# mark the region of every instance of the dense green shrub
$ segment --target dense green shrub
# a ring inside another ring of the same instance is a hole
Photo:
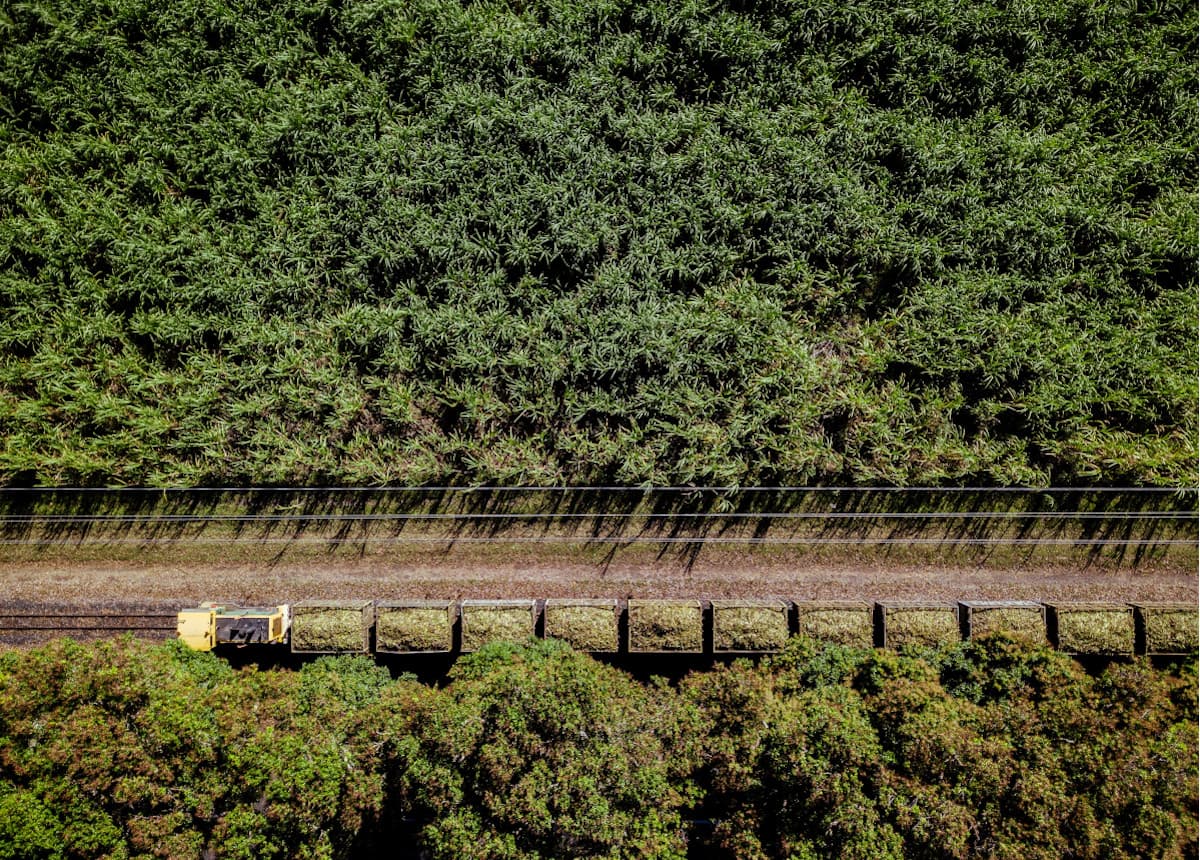
[[[37,651],[4,653],[0,673],[0,858],[147,857],[195,858],[212,849],[222,858],[346,856],[365,821],[374,821],[383,807],[383,779],[377,756],[362,729],[356,709],[379,694],[379,681],[392,682],[366,659],[319,662],[298,673],[233,671],[222,660],[178,647],[152,647],[130,641],[84,646],[64,640]]]
[[[1147,4],[1061,0],[977,3],[774,0],[727,5],[678,0],[417,1],[39,0],[0,9],[0,483],[548,482],[772,484],[776,482],[1196,483],[1196,7],[1181,0]]]
[[[1195,662],[1168,672],[1141,661],[1114,662],[1093,675],[1062,654],[1001,638],[903,655],[823,645],[798,637],[777,658],[694,673],[676,686],[641,682],[555,642],[489,645],[460,661],[444,687],[393,679],[365,657],[322,658],[298,671],[232,670],[215,656],[124,641],[91,646],[59,642],[37,650],[0,653],[0,858],[153,857],[353,857],[403,844],[434,858],[683,857],[689,846],[688,817],[713,820],[709,855],[742,858],[1196,858],[1197,682]]]
[[[417,816],[427,822],[420,834],[433,857],[464,858],[684,857],[686,845],[681,811],[696,799],[686,778],[691,759],[686,750],[695,741],[688,715],[666,688],[645,687],[557,641],[543,641],[524,646],[489,646],[459,662],[445,698],[422,697],[423,706],[396,709],[404,731],[395,731],[397,793],[407,798]]]
[[[793,857],[900,858],[902,845],[895,831],[879,817],[878,790],[883,771],[882,750],[862,704],[848,687],[834,684],[803,690],[781,686],[772,673],[746,665],[691,678],[684,694],[696,701],[713,722],[704,749],[703,772],[708,784],[709,814],[716,818],[715,841],[734,858]]]
[[[702,775],[709,806],[726,814],[715,830],[718,847],[731,857],[892,857],[964,860],[971,858],[1195,857],[1197,795],[1195,701],[1194,669],[1176,677],[1141,662],[1113,664],[1100,678],[1092,678],[1067,656],[999,637],[916,656],[818,646],[806,639],[793,640],[780,656],[759,668],[746,664],[689,679],[683,695],[698,704],[709,721]]]

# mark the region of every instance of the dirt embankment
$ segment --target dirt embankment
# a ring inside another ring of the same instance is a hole
[[[1045,490],[918,492],[826,489],[683,493],[646,491],[548,493],[483,489],[440,493],[420,489],[316,493],[290,490],[143,492],[32,491],[0,493],[0,600],[127,600],[274,602],[309,599],[651,597],[913,600],[1030,599],[1034,600],[1193,601],[1197,598],[1197,530],[1195,492]]]
[[[136,552],[25,553],[19,558],[0,559],[0,598],[46,601],[170,600],[188,604],[210,599],[242,602],[348,598],[659,597],[781,597],[791,599],[947,600],[996,599],[1141,601],[1193,601],[1197,599],[1196,553],[1180,551],[1134,564],[1067,554],[1029,559],[962,552],[926,553],[824,553],[734,548],[706,549],[698,554],[631,549],[533,547],[490,545],[482,547],[334,552],[287,552],[246,546],[152,549]]]

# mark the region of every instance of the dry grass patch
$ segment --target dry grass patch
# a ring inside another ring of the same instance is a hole
[[[703,652],[703,610],[699,600],[644,600],[630,599],[629,604],[630,652]]]
[[[373,604],[369,601],[305,601],[292,606],[291,651],[298,653],[368,653],[370,644],[370,627],[373,620]]]
[[[461,651],[476,651],[487,644],[500,641],[523,642],[535,636],[536,600],[467,600],[462,603]]]
[[[1057,647],[1065,652],[1077,654],[1130,654],[1134,652],[1135,638],[1133,607],[1114,604],[1061,603],[1054,606],[1057,623]]]
[[[789,638],[788,606],[785,602],[777,600],[767,601],[713,601],[714,651],[764,652],[781,650]]]
[[[619,630],[616,600],[550,599],[545,603],[544,629],[546,637],[563,640],[577,650],[593,652],[616,652],[619,648]]]

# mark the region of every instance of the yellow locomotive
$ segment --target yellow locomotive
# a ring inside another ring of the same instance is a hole
[[[177,616],[177,632],[180,639],[191,648],[202,651],[210,651],[219,644],[243,645],[254,644],[283,644],[287,642],[291,619],[288,605],[269,607],[241,607],[205,602],[200,607],[182,609]]]

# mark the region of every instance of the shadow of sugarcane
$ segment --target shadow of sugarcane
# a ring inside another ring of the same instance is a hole
[[[420,545],[442,554],[468,544],[573,544],[600,549],[605,563],[630,546],[652,546],[659,560],[691,567],[715,546],[774,546],[868,548],[881,559],[905,557],[915,547],[936,556],[985,562],[1002,550],[1008,560],[1030,559],[1049,546],[1089,564],[1098,561],[1135,566],[1159,556],[1168,547],[1197,541],[1196,490],[1037,488],[515,488],[491,487],[337,488],[270,488],[157,490],[135,488],[112,490],[0,489],[0,538],[7,544],[53,547],[127,543],[150,550],[174,543],[201,542],[272,545],[277,560],[299,543],[318,544],[330,552],[364,552],[379,542]]]

